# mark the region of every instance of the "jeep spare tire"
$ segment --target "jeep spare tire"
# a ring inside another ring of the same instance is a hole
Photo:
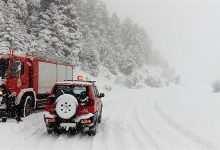
[[[56,101],[56,111],[58,116],[63,119],[69,119],[74,116],[75,112],[76,114],[76,109],[78,105],[77,99],[73,96],[69,94],[64,94],[60,96],[59,96]]]

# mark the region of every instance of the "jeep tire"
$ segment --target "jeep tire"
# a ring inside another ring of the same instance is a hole
[[[96,121],[93,127],[88,131],[88,135],[91,136],[95,136],[97,132],[98,128],[98,122]]]
[[[98,123],[101,123],[102,119],[102,108],[101,111],[98,117]]]
[[[51,128],[47,128],[47,133],[49,134],[53,133],[53,129]]]

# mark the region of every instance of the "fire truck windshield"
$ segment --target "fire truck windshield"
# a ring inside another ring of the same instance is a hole
[[[2,79],[7,77],[8,70],[9,66],[9,60],[7,59],[2,59],[1,57],[0,62],[0,76]]]

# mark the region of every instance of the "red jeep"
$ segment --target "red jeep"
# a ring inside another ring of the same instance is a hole
[[[75,81],[70,81],[58,82],[54,85],[47,100],[46,108],[46,112],[44,116],[44,120],[46,124],[48,134],[53,133],[60,134],[64,131],[74,134],[77,132],[81,132],[88,133],[88,135],[95,135],[97,131],[97,125],[101,122],[102,114],[102,108],[103,104],[102,103],[101,98],[104,97],[104,93],[99,93],[94,81],[73,80]]]

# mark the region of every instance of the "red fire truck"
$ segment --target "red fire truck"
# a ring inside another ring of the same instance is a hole
[[[38,53],[34,52],[30,53],[18,52],[10,50],[9,53],[0,54],[0,82],[5,84],[8,89],[16,96],[15,100],[15,104],[22,106],[23,116],[27,116],[36,108],[45,107],[47,97],[54,83],[59,81],[68,80],[72,80],[73,67],[70,61],[65,58],[51,56],[51,55],[43,53]]]

